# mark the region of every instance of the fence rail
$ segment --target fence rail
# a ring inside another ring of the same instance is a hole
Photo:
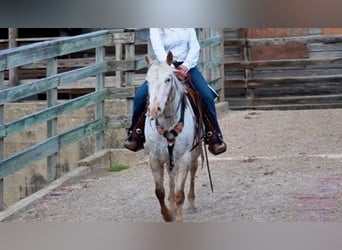
[[[90,136],[95,136],[96,151],[104,147],[103,139],[108,120],[104,112],[104,102],[110,92],[104,86],[104,75],[108,70],[108,64],[105,60],[104,47],[120,44],[134,44],[134,32],[114,31],[103,30],[87,34],[49,41],[45,41],[15,48],[0,51],[0,70],[1,74],[0,109],[0,186],[1,200],[3,193],[3,178],[43,158],[47,158],[48,181],[56,180],[57,153],[63,148]],[[24,150],[9,156],[4,157],[4,139],[8,136],[46,121],[47,127],[47,138]],[[11,102],[17,101],[29,96],[43,92],[47,90],[47,108],[41,111],[20,118],[4,124],[4,105]],[[4,88],[4,72],[12,68],[34,63],[46,59],[46,77],[44,78],[10,88]],[[57,105],[57,87],[70,84],[78,80],[96,75],[96,88],[94,92]],[[63,114],[90,105],[95,105],[95,119],[89,123],[81,125],[63,133],[57,134],[58,117]],[[95,59],[90,65],[61,73],[57,73],[57,57],[91,49],[95,49]],[[0,200],[0,210],[4,201]],[[117,65],[116,70],[122,70]]]
[[[47,158],[47,167],[48,183],[57,178],[56,171],[58,160],[58,152],[67,146],[80,141],[91,136],[94,137],[94,151],[104,148],[104,132],[109,128],[127,128],[130,114],[109,117],[105,110],[105,100],[110,99],[126,99],[131,106],[135,90],[135,72],[147,68],[143,56],[138,56],[135,51],[135,45],[148,45],[148,29],[128,30],[118,29],[116,30],[101,30],[81,35],[39,42],[19,47],[0,51],[0,210],[3,209],[3,179],[39,160]],[[202,29],[198,29],[202,49],[206,54],[199,66],[208,73],[208,80],[218,91],[223,90],[223,78],[220,74],[223,70],[223,61],[220,46],[223,46],[222,34],[217,29],[213,31]],[[5,138],[40,124],[46,124],[47,134],[45,139],[23,150],[10,155],[4,155]],[[4,122],[4,113],[6,105],[43,92],[47,93],[46,108],[11,121]],[[95,107],[92,121],[80,125],[61,133],[57,132],[58,120],[60,116],[85,107]],[[58,102],[57,97],[59,88],[70,85],[75,82],[90,77],[96,79],[94,90],[74,99]],[[5,76],[8,70],[18,67],[25,69],[43,68],[46,72],[44,78],[31,80],[22,84],[16,83],[14,87],[5,86]],[[93,50],[95,56],[91,58],[75,58],[67,59],[59,57],[86,50]],[[114,72],[119,79],[119,87],[105,86],[105,73]],[[108,47],[115,47],[115,57],[105,55]],[[58,72],[59,67],[69,68],[65,71]]]

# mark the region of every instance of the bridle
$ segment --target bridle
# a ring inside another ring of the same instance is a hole
[[[172,128],[168,130],[162,127],[159,122],[158,119],[155,119],[155,124],[156,128],[160,135],[161,135],[165,138],[166,138],[168,145],[168,150],[170,167],[170,171],[174,168],[173,149],[175,144],[176,138],[182,131],[184,123],[184,117],[186,105],[185,101],[185,97],[184,90],[181,94],[180,99],[174,112],[170,115],[164,115],[165,120],[166,119],[172,119],[180,110],[180,117],[178,121]],[[178,87],[176,81],[177,81],[176,76],[172,74],[172,83],[171,90],[169,94],[172,96],[172,100],[169,96],[167,100],[167,104],[171,103],[175,100],[176,96],[175,92],[177,87]]]

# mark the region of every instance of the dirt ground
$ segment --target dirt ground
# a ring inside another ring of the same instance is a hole
[[[231,111],[220,117],[220,122],[228,148],[227,152],[218,156],[209,155],[209,162],[215,192],[211,193],[207,169],[205,165],[197,171],[196,200],[197,211],[191,213],[185,209],[184,220],[195,222],[211,222],[232,221],[265,222],[342,221],[342,109],[324,109],[318,110],[268,111]],[[5,221],[74,221],[101,222],[157,222],[162,221],[157,200],[154,194],[154,186],[151,172],[145,157],[140,164],[119,172],[109,172],[104,168],[100,168],[85,176],[81,176],[70,181],[48,195],[35,202],[22,211],[10,217]]]

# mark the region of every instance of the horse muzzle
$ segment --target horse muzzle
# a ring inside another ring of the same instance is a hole
[[[159,106],[155,106],[153,107],[149,107],[148,110],[148,115],[149,115],[151,119],[157,119],[161,116],[162,112],[160,107]]]

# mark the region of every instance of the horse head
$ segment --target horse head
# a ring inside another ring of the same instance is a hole
[[[174,74],[171,65],[173,60],[173,56],[171,52],[169,52],[165,62],[153,62],[149,56],[145,56],[145,60],[148,66],[147,76],[146,79],[148,84],[149,92],[149,100],[148,113],[151,119],[156,119],[163,114],[167,104],[170,99],[170,94],[175,81],[178,81]]]

